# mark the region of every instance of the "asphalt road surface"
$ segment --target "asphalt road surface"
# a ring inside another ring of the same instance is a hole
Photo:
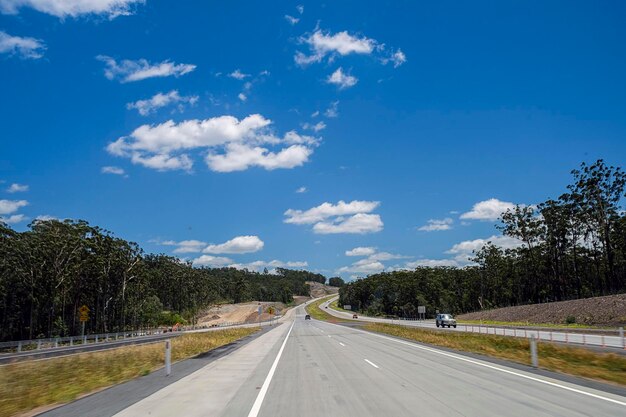
[[[344,326],[340,326],[314,320],[304,320],[304,311],[300,306],[285,318],[283,323],[227,355],[143,398],[130,399],[116,416],[246,416],[250,417],[311,416],[446,416],[626,416],[626,396],[600,390],[553,378],[525,370],[494,363]],[[108,415],[95,407],[92,412],[80,414],[97,416]],[[99,393],[81,400],[89,408],[89,401],[97,401]]]
[[[460,324],[455,328],[446,328],[445,330],[453,331],[494,334],[498,335],[529,338],[533,336],[537,339],[554,342],[567,343],[597,347],[619,349],[626,349],[625,340],[615,332],[611,335],[604,335],[599,331],[595,333],[586,333],[581,331],[565,332],[558,328],[551,330],[544,330],[491,326],[466,325]],[[337,298],[332,298],[320,305],[321,309],[334,316],[345,320],[349,320],[396,324],[400,325],[436,329],[435,320],[414,321],[402,320],[395,320],[375,317],[359,316],[358,319],[353,319],[353,313],[349,313],[332,309],[329,304]]]

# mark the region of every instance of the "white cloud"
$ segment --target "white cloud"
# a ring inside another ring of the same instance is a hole
[[[326,202],[318,206],[305,211],[300,210],[288,209],[284,214],[288,217],[284,221],[285,223],[300,224],[311,224],[316,223],[331,217],[350,215],[360,213],[368,213],[376,209],[381,203],[377,201],[363,201],[355,200],[348,203],[341,200],[336,204]]]
[[[344,73],[341,67],[327,77],[327,83],[337,85],[339,89],[343,89],[348,88],[354,86],[358,82],[357,78],[351,75]]]
[[[0,202],[0,215],[5,215],[14,213],[21,208],[27,206],[29,203],[25,200],[10,200],[2,199]]]
[[[458,261],[454,259],[421,259],[414,261],[405,263],[404,267],[397,269],[414,269],[418,267],[459,267],[460,265]]]
[[[393,63],[395,68],[399,67],[401,65],[407,61],[406,56],[399,48],[392,56],[391,60]]]
[[[326,33],[319,29],[310,35],[301,37],[301,41],[309,46],[310,52],[310,56],[298,51],[293,58],[297,64],[303,66],[312,63],[321,62],[328,54],[338,54],[343,56],[351,54],[371,54],[377,45],[375,40],[364,37],[358,37],[350,34],[346,31],[340,32],[333,35],[330,32]]]
[[[298,23],[300,19],[286,14],[284,17],[291,25],[294,25]]]
[[[325,113],[324,113],[326,117],[330,118],[334,118],[338,117],[339,113],[338,112],[338,107],[339,101],[335,101],[330,104],[330,107],[326,109]]]
[[[96,59],[105,63],[106,66],[104,72],[106,78],[110,80],[118,80],[123,83],[143,80],[148,78],[173,76],[177,78],[195,70],[196,66],[191,64],[177,64],[170,61],[164,61],[159,63],[153,64],[144,59],[134,60],[123,60],[118,64],[115,59],[104,55],[98,55]]]
[[[184,240],[179,242],[173,241],[169,241],[159,242],[163,245],[170,246],[176,246],[172,253],[198,253],[202,252],[203,248],[206,247],[207,243],[197,240]]]
[[[43,221],[58,220],[58,218],[54,216],[48,215],[40,215],[35,218],[36,221]]]
[[[296,191],[296,193],[303,193],[307,192],[307,188],[304,186],[299,187]]]
[[[297,6],[296,7],[296,8],[298,12],[298,13],[302,15],[304,12],[304,7],[303,5],[299,5]]]
[[[453,219],[449,218],[442,219],[432,219],[428,220],[427,224],[417,229],[423,231],[439,231],[450,230],[452,227]]]
[[[327,127],[325,123],[322,121],[319,122],[315,124],[304,123],[302,126],[304,130],[312,130],[316,132],[318,132],[326,128]]]
[[[469,212],[464,213],[459,217],[462,219],[485,220],[491,220],[489,221],[497,220],[503,213],[509,209],[514,209],[515,205],[510,202],[506,202],[493,198],[476,203]]]
[[[227,75],[230,77],[238,80],[242,80],[250,76],[250,74],[246,74],[242,72],[238,69],[237,69],[229,74]]]
[[[239,100],[243,101],[244,103],[247,99],[247,96],[243,93],[239,93],[238,96]]]
[[[188,120],[176,123],[171,120],[157,125],[143,125],[136,129],[128,136],[120,138],[107,146],[108,152],[116,156],[130,158],[133,163],[160,170],[170,170],[177,169],[190,170],[194,164],[188,154],[180,152],[193,150],[206,151],[205,161],[210,169],[220,172],[229,172],[243,170],[253,166],[261,167],[270,170],[281,168],[293,168],[305,163],[313,152],[313,148],[319,143],[319,139],[311,136],[301,135],[294,131],[287,132],[282,138],[275,136],[269,128],[272,121],[258,114],[254,114],[239,120],[232,116],[221,116],[203,120]],[[259,145],[284,146],[277,153]]]
[[[219,257],[208,255],[201,255],[201,256],[192,260],[192,263],[197,266],[218,267],[223,267],[227,266],[233,262],[233,260],[229,258],[225,257]]]
[[[385,267],[381,262],[373,260],[366,258],[358,261],[349,266],[342,267],[337,270],[337,273],[353,273],[368,274],[372,274],[384,271]]]
[[[10,35],[3,31],[0,31],[0,54],[8,54],[18,56],[25,59],[37,59],[42,58],[46,47],[44,42],[35,38],[14,36]]]
[[[264,242],[257,236],[252,236],[249,235],[245,236],[238,236],[224,243],[216,245],[214,244],[207,246],[203,251],[203,253],[221,254],[238,254],[251,253],[259,251],[264,248]]]
[[[299,210],[289,209],[284,213],[287,217],[283,222],[294,224],[314,224],[313,229],[314,233],[321,234],[335,234],[339,233],[360,234],[377,232],[383,229],[383,222],[378,214],[368,214],[376,208],[380,203],[376,201],[361,201],[355,200],[349,203],[340,200],[336,205],[328,202],[322,204],[305,211]]]
[[[360,234],[373,233],[381,231],[384,225],[379,215],[377,214],[370,214],[358,213],[344,220],[337,220],[320,222],[315,224],[313,228],[313,232],[320,234],[334,234],[343,233]]]
[[[0,0],[0,11],[5,14],[18,14],[21,7],[29,7],[41,12],[61,18],[70,17],[76,17],[89,14],[106,15],[111,19],[123,15],[128,15],[132,14],[132,6],[145,3],[145,0]]]
[[[114,166],[103,166],[101,169],[101,173],[106,174],[121,175],[125,175],[125,173],[124,169]]]
[[[445,252],[456,256],[453,258],[461,264],[466,264],[470,263],[470,259],[474,257],[475,252],[479,251],[490,242],[490,243],[503,249],[512,249],[521,246],[523,243],[518,239],[506,236],[498,236],[494,235],[485,239],[478,239],[463,241],[452,246],[454,247]]]
[[[16,215],[11,215],[7,217],[4,217],[0,216],[0,221],[5,223],[8,224],[17,224],[29,218],[24,215],[25,214],[14,214]]]
[[[8,193],[25,192],[29,190],[29,186],[24,184],[12,183],[6,190]]]
[[[269,273],[276,273],[275,268],[304,268],[308,266],[308,262],[304,261],[290,261],[284,262],[279,260],[265,261],[259,260],[254,262],[246,263],[235,263],[228,266],[239,269],[245,269],[257,271],[261,271],[266,268],[270,269]]]
[[[136,102],[127,104],[127,109],[136,109],[142,116],[146,116],[160,108],[165,107],[169,105],[178,103],[179,105],[178,109],[181,110],[184,108],[182,104],[187,103],[193,106],[198,100],[198,96],[181,96],[177,90],[173,90],[164,94],[160,92],[156,94],[151,98],[137,101]]]
[[[318,117],[320,113],[319,110],[317,110],[311,114],[311,117],[314,118]]]
[[[347,256],[368,256],[372,255],[376,252],[376,248],[372,247],[357,247],[345,252],[346,257]]]

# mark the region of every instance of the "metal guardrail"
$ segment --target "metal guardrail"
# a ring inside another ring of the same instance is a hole
[[[141,337],[159,335],[168,333],[181,334],[192,331],[198,331],[237,326],[261,324],[274,322],[277,318],[273,319],[250,323],[242,322],[223,322],[218,324],[207,326],[185,326],[181,330],[157,329],[145,329],[122,332],[115,332],[99,334],[92,334],[81,336],[74,336],[47,338],[14,341],[0,342],[0,357],[4,354],[15,353],[19,353],[27,351],[39,351],[85,345],[90,345],[114,341],[132,339],[141,339]]]

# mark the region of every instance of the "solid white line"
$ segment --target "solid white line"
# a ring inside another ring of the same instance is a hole
[[[367,359],[364,359],[365,363],[366,362],[377,369],[379,369],[379,366],[378,366],[372,362]]]
[[[345,347],[345,344],[341,342],[339,342],[340,345]]]
[[[552,386],[580,394],[588,396],[621,405],[626,407],[626,402],[619,401],[614,399],[602,396],[581,390],[527,375],[474,360],[464,357],[439,350],[422,346],[418,344],[404,341],[374,333],[364,331],[357,329],[351,329],[357,331],[402,344],[448,357],[467,362],[501,372],[509,374],[544,384]]]
[[[254,403],[247,417],[257,417],[266,394],[284,349],[290,334],[295,324],[295,320],[291,326],[272,365],[268,374]]]

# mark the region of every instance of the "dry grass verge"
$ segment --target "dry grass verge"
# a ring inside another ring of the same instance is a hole
[[[530,364],[530,352],[529,341],[521,338],[439,331],[410,328],[403,326],[374,323],[365,325],[364,329],[438,346],[479,354],[524,364]],[[539,367],[548,370],[615,384],[626,387],[626,356],[610,353],[602,353],[583,348],[565,346],[539,342],[538,349]]]
[[[107,351],[79,354],[61,358],[16,363],[0,367],[0,417],[10,416],[25,412],[41,406],[69,402],[82,395],[144,375],[148,374],[164,365],[164,342],[154,344],[124,347]],[[172,339],[172,362],[192,357],[227,344],[258,331],[258,328],[238,328],[200,333],[186,334]]]

